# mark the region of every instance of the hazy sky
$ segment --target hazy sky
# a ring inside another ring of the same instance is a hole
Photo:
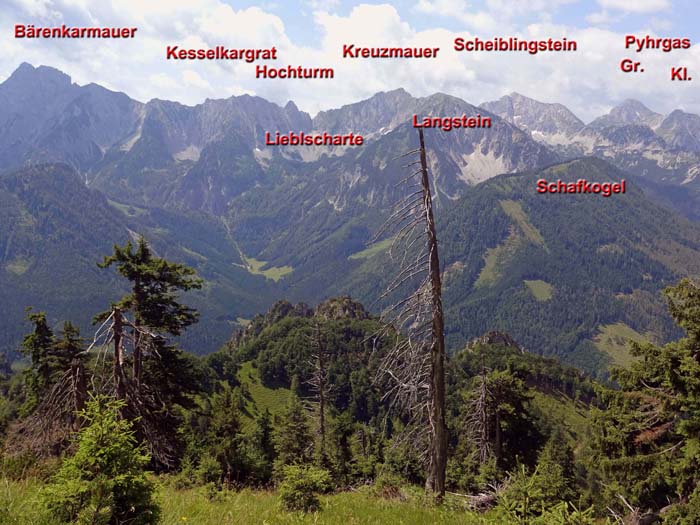
[[[516,91],[546,102],[562,102],[587,122],[626,98],[637,98],[659,113],[679,108],[700,114],[700,55],[698,19],[700,4],[694,0],[412,0],[388,3],[358,3],[341,0],[272,1],[260,3],[217,0],[4,0],[0,8],[0,80],[4,80],[21,62],[53,66],[69,74],[79,84],[94,82],[144,101],[154,98],[169,99],[192,105],[213,98],[249,93],[283,104],[290,99],[310,113],[367,98],[377,92],[403,87],[416,97],[444,91],[476,104]],[[334,67],[334,80],[255,80],[255,64],[213,61],[174,61],[165,59],[167,45],[190,47],[278,47],[279,60],[266,63],[274,67],[293,65]],[[530,55],[525,53],[457,53],[452,44],[457,36],[488,38],[495,36],[544,39],[565,37],[578,41],[578,52]],[[14,39],[14,24],[139,27],[134,40],[56,39]],[[414,46],[442,48],[435,60],[341,59],[343,43],[365,46]],[[664,53],[656,49],[638,53],[624,48],[624,34],[691,39],[693,48]],[[698,81],[670,82],[670,66],[686,66]],[[621,73],[618,63],[626,57],[642,62],[645,72],[638,75]]]

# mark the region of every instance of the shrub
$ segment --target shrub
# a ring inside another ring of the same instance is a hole
[[[56,472],[61,464],[58,458],[48,458],[42,459],[30,452],[25,452],[14,455],[0,455],[0,477],[4,477],[16,481],[23,479],[37,479],[43,481],[49,480]]]
[[[223,476],[223,470],[218,460],[206,451],[201,457],[198,465],[195,471],[195,477],[198,483],[202,485],[212,484],[218,487],[221,487],[221,480]]]
[[[291,511],[297,511],[312,512],[319,509],[320,502],[318,497],[319,493],[326,492],[330,487],[330,475],[328,471],[312,466],[290,465],[283,468],[283,479],[279,486],[279,494],[283,509]]]
[[[505,491],[499,494],[498,499],[498,506],[510,514],[515,521],[522,522],[541,514],[544,509],[544,496],[541,480],[536,470],[533,475],[529,475],[525,466],[520,464],[520,468],[510,475],[508,485]]]
[[[57,523],[86,523],[107,525],[126,523],[133,525],[149,525],[159,522],[159,508],[153,499],[154,485],[147,479],[144,470],[150,459],[137,444],[129,421],[120,419],[119,412],[124,403],[98,397],[88,402],[87,407],[81,414],[87,424],[78,434],[78,446],[74,456],[66,459],[49,486],[42,492],[42,498]]]
[[[386,499],[405,499],[401,491],[401,487],[404,483],[404,480],[398,475],[389,471],[384,471],[378,475],[374,483],[373,491],[376,496]]]

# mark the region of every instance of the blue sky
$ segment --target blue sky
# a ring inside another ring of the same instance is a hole
[[[21,62],[57,67],[81,84],[94,82],[144,101],[158,97],[190,104],[247,93],[258,95],[283,105],[290,98],[302,109],[311,113],[358,101],[375,93],[401,87],[418,97],[444,91],[476,104],[516,91],[542,101],[563,103],[588,122],[626,98],[636,98],[662,114],[677,108],[700,113],[700,92],[694,82],[680,83],[668,80],[671,66],[686,66],[700,78],[700,51],[697,18],[700,3],[690,0],[406,0],[399,2],[353,2],[342,0],[318,0],[253,2],[218,0],[5,0],[0,7],[0,81],[10,75]],[[334,67],[334,80],[289,81],[255,79],[254,65],[237,63],[179,62],[164,60],[167,45],[186,47],[268,47],[275,45],[281,54],[277,66],[293,65]],[[521,38],[575,38],[580,49],[575,53],[554,53],[531,56],[521,53],[458,54],[451,47],[456,36],[469,37],[517,36]],[[32,23],[38,26],[74,25],[133,26],[140,28],[134,41],[63,41],[14,39],[13,26],[17,23]],[[340,57],[343,42],[369,46],[440,46],[439,59],[427,61],[346,60]],[[649,50],[639,54],[624,49],[624,34],[692,39],[692,49],[664,53]],[[621,59],[628,57],[644,62],[644,75],[623,74],[618,67]]]

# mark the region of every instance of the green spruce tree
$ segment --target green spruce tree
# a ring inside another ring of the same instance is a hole
[[[24,379],[25,387],[24,391],[25,399],[20,411],[21,415],[27,415],[34,411],[41,399],[48,391],[53,373],[51,351],[55,343],[55,336],[46,319],[46,314],[42,312],[29,312],[28,319],[33,325],[32,332],[24,337],[21,347],[21,352],[30,359],[30,366],[24,373]]]
[[[160,510],[154,499],[154,487],[144,473],[150,457],[137,444],[130,422],[119,417],[120,402],[102,397],[88,401],[86,410],[81,414],[87,425],[78,434],[77,449],[75,455],[65,460],[49,486],[43,492],[43,499],[56,523],[84,523],[110,525],[126,524],[141,525],[156,524],[159,520]]]
[[[600,504],[620,508],[620,494],[633,506],[654,511],[671,506],[664,514],[664,523],[685,524],[697,523],[690,501],[700,501],[700,286],[685,278],[677,285],[665,290],[670,312],[677,324],[686,331],[688,336],[660,347],[650,343],[631,343],[631,354],[637,358],[628,369],[616,369],[613,376],[621,387],[620,391],[603,391],[600,397],[607,410],[597,412],[593,445],[592,467],[598,475],[602,494]]]
[[[144,340],[142,329],[179,336],[186,327],[196,322],[198,315],[195,310],[178,302],[178,292],[201,288],[203,281],[197,277],[195,271],[185,265],[168,261],[153,255],[151,248],[145,239],[141,236],[135,250],[130,240],[123,248],[115,244],[113,254],[105,257],[98,266],[104,269],[116,264],[118,272],[131,282],[131,292],[123,297],[116,305],[124,312],[130,311],[133,315],[134,333],[133,380],[138,385],[141,381]]]
[[[313,441],[307,416],[302,403],[298,396],[293,395],[274,433],[274,440],[277,457],[275,464],[275,471],[279,473],[284,465],[311,463],[313,453]]]

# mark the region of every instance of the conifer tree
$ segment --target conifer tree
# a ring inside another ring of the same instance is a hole
[[[298,396],[293,395],[274,433],[274,440],[277,457],[275,464],[275,470],[280,471],[282,466],[296,464],[308,463],[312,460],[313,441],[306,414],[302,403]]]
[[[273,438],[274,432],[272,417],[267,407],[263,412],[256,416],[254,428],[249,437],[251,465],[251,473],[256,480],[262,483],[268,483],[272,475],[273,466],[276,456],[275,446]]]
[[[83,340],[80,335],[80,330],[69,321],[65,321],[60,336],[55,342],[50,353],[52,360],[52,368],[55,375],[55,371],[64,371],[70,368],[74,360],[80,358],[80,354],[83,350]]]
[[[158,522],[160,511],[153,498],[154,488],[143,472],[150,459],[143,450],[137,446],[130,422],[119,417],[120,401],[97,398],[87,402],[87,407],[82,416],[88,424],[78,433],[78,445],[75,455],[67,459],[43,494],[43,499],[57,523],[74,523],[150,525]]]
[[[25,402],[20,411],[25,415],[31,413],[36,407],[50,385],[52,373],[51,360],[51,351],[55,342],[55,336],[48,324],[45,312],[29,312],[28,319],[33,325],[33,331],[24,337],[21,347],[21,352],[30,358],[30,368],[24,372],[24,379],[26,387],[25,396]]]
[[[537,474],[542,481],[541,486],[544,500],[547,505],[551,506],[560,501],[574,502],[576,496],[575,485],[575,475],[573,450],[560,432],[556,431],[549,439],[540,453],[537,466]]]
[[[240,401],[237,397],[235,391],[225,382],[221,385],[221,390],[213,395],[211,401],[211,420],[208,439],[212,454],[220,464],[224,482],[228,484],[234,481],[240,481],[241,474],[244,469],[243,460],[241,452],[241,417],[239,405]]]
[[[202,280],[197,278],[194,270],[185,265],[171,262],[153,255],[151,248],[144,238],[140,237],[135,250],[130,240],[123,248],[115,244],[113,254],[105,257],[98,267],[105,268],[116,265],[118,272],[132,283],[131,292],[122,298],[117,305],[122,311],[131,311],[134,316],[134,337],[133,376],[137,386],[141,380],[143,346],[140,328],[145,327],[153,331],[178,335],[188,326],[197,321],[197,312],[177,301],[177,292],[201,288]]]
[[[256,447],[264,459],[270,463],[274,460],[276,453],[273,438],[273,430],[272,417],[269,410],[267,408],[255,418],[255,426],[252,437]]]
[[[122,325],[131,327],[132,371],[130,378],[124,374],[118,359],[114,359],[117,396],[128,401],[125,407],[125,416],[137,419],[138,436],[149,443],[151,454],[158,463],[171,467],[176,463],[181,444],[173,430],[180,423],[172,405],[191,406],[190,394],[199,390],[198,370],[193,358],[167,342],[163,334],[180,335],[186,327],[197,321],[197,312],[179,302],[178,292],[201,288],[202,282],[192,268],[155,256],[146,240],[142,236],[138,241],[135,249],[130,240],[123,248],[115,244],[113,253],[97,265],[102,269],[115,265],[119,273],[131,282],[131,291],[114,306],[112,312],[115,317],[115,342]],[[121,316],[131,312],[133,323]],[[99,315],[97,319],[109,317],[107,312]]]
[[[604,503],[626,510],[618,504],[621,496],[634,507],[655,510],[671,505],[674,509],[664,516],[672,516],[665,523],[694,523],[689,502],[700,500],[700,288],[687,278],[676,285],[665,290],[670,312],[677,324],[686,330],[687,336],[662,347],[649,343],[631,343],[631,354],[637,358],[628,369],[617,369],[613,375],[620,385],[622,391],[604,391],[602,397],[606,410],[597,412],[593,446],[593,461],[601,478]]]

